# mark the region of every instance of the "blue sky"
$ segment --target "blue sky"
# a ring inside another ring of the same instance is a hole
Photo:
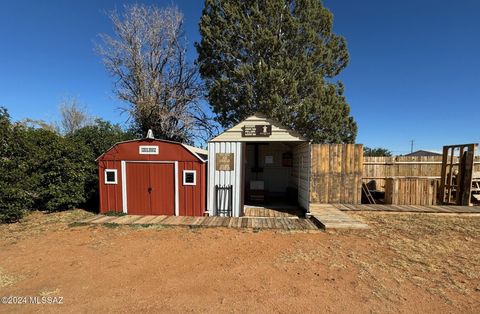
[[[480,1],[464,0],[453,2],[426,0],[387,1],[383,0],[345,1],[325,0],[324,4],[335,14],[334,31],[346,37],[351,59],[350,64],[339,77],[345,84],[347,98],[359,127],[357,142],[374,147],[380,146],[388,148],[398,155],[410,151],[410,140],[415,140],[415,149],[440,150],[442,145],[480,141],[480,135],[477,129],[480,119],[476,110],[480,105]],[[92,0],[88,1],[30,0],[0,0],[0,106],[6,106],[15,120],[30,118],[52,121],[58,120],[58,102],[64,95],[78,96],[92,114],[122,124],[128,118],[117,109],[123,105],[115,99],[112,93],[113,79],[106,72],[92,46],[98,34],[111,32],[111,26],[105,12],[135,1]],[[162,6],[175,3],[185,13],[185,31],[191,44],[190,58],[196,57],[192,42],[199,40],[198,27],[203,1],[144,1]]]

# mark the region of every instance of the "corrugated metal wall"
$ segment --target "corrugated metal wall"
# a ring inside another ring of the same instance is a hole
[[[243,156],[245,147],[245,143],[239,142],[210,142],[208,145],[208,153],[209,157],[208,164],[208,185],[207,208],[210,215],[216,215],[215,208],[215,185],[224,186],[232,185],[233,187],[232,199],[233,209],[233,217],[239,217],[243,211],[243,189],[242,182],[244,165],[243,164]],[[216,153],[234,153],[234,169],[231,171],[220,171],[216,170]],[[231,200],[226,199],[225,202],[229,202]]]
[[[310,202],[310,182],[311,160],[311,145],[308,143],[304,143],[295,147],[293,153],[293,171],[292,176],[296,186],[298,190],[298,201],[299,205],[308,211]]]

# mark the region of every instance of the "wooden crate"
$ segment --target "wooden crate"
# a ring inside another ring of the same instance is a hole
[[[418,177],[391,177],[386,179],[385,188],[385,204],[404,205],[424,205],[428,206],[437,204],[437,191],[439,183],[439,179],[424,178]]]

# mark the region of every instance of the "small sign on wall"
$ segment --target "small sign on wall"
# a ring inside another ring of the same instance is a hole
[[[234,153],[216,153],[215,156],[216,166],[216,170],[219,171],[233,171],[234,169]]]
[[[268,137],[272,135],[272,126],[270,125],[246,125],[241,129],[243,129],[242,136],[245,137]]]
[[[273,156],[265,156],[265,164],[273,164],[274,160],[273,162]]]
[[[139,146],[139,154],[154,155],[158,155],[159,153],[159,146]]]

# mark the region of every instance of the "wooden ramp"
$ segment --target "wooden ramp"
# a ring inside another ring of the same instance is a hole
[[[352,217],[346,213],[340,210],[331,204],[310,204],[310,216],[320,224],[323,228],[327,230],[332,229],[367,229],[370,227],[368,225]]]
[[[281,208],[276,208],[253,206],[244,206],[244,216],[249,217],[253,217],[260,218],[258,217],[275,218],[281,218],[279,217],[288,218],[286,217],[293,218],[298,218],[302,216],[305,216],[304,212],[297,207],[291,206],[285,206]]]
[[[339,210],[344,211],[366,211],[389,212],[400,212],[432,213],[453,214],[480,214],[480,206],[445,206],[447,205],[438,206],[400,205],[389,205],[357,204],[358,205],[351,204],[332,204],[333,207]]]
[[[144,226],[155,225],[176,226],[199,227],[213,227],[236,228],[259,229],[273,229],[287,231],[319,231],[319,228],[313,220],[295,217],[223,217],[213,216],[207,217],[175,216],[141,216],[137,215],[111,216],[98,215],[93,218],[89,218],[80,222],[91,224],[107,224],[130,225],[140,225]]]

